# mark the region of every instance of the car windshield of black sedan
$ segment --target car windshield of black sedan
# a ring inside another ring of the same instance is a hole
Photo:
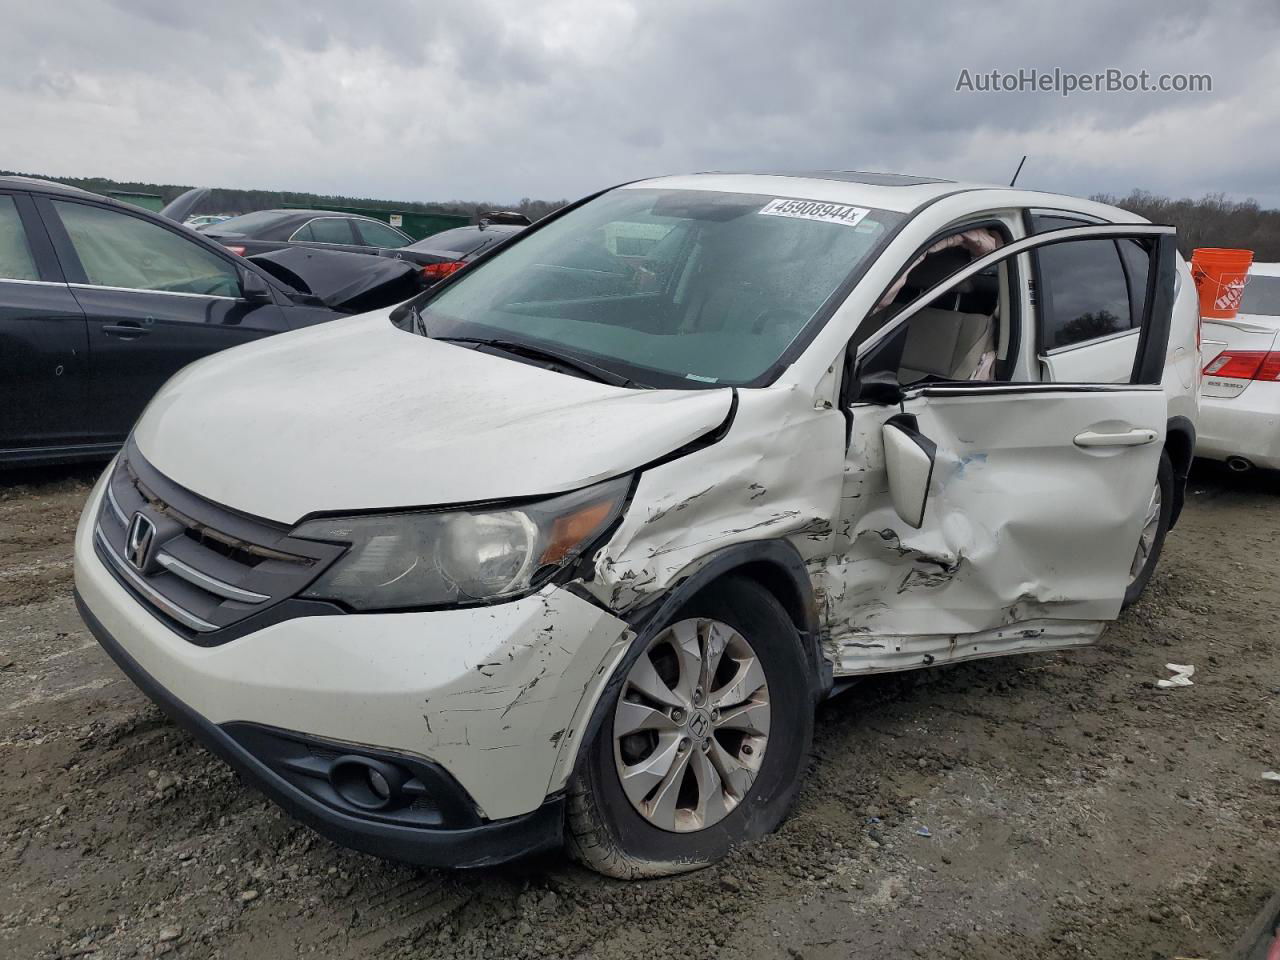
[[[746,385],[765,375],[847,279],[904,215],[838,203],[721,192],[622,187],[598,197],[515,242],[469,274],[462,275],[425,304],[421,322],[429,337],[510,340],[589,360],[640,382],[661,385]]]
[[[291,214],[275,211],[257,211],[228,219],[220,222],[207,225],[201,232],[217,236],[252,236],[260,231],[274,226]]]

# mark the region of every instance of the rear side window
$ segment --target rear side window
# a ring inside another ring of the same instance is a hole
[[[411,242],[408,238],[389,226],[375,221],[358,220],[354,222],[357,230],[365,244],[390,249],[400,248]]]
[[[53,205],[69,237],[89,284],[152,291],[203,294],[230,297],[240,296],[239,276],[234,266],[193,241],[146,220],[113,210],[67,201],[54,200]]]
[[[35,280],[39,279],[35,265],[14,200],[9,196],[0,196],[0,279]]]
[[[1240,306],[1239,311],[1248,314],[1272,316],[1280,316],[1280,277],[1270,277],[1251,274],[1248,278]]]
[[[1131,326],[1140,327],[1144,316],[1147,287],[1151,258],[1149,253],[1138,241],[1123,239],[1117,241],[1128,285],[1131,310]]]
[[[1128,280],[1115,241],[1099,239],[1062,242],[1038,250],[1038,307],[1041,324],[1041,349],[1050,350],[1084,342],[1131,329],[1133,324]]]
[[[351,244],[356,242],[351,231],[350,222],[347,218],[332,217],[314,219],[294,234],[291,239],[328,243]]]

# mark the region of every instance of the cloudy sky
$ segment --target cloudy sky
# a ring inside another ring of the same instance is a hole
[[[810,0],[481,0],[447,4],[438,0],[226,0],[198,3],[176,0],[0,0],[0,168],[56,175],[322,192],[409,200],[561,198],[647,175],[704,170],[859,168],[1006,182],[1022,153],[1030,154],[1021,184],[1069,193],[1126,192],[1135,187],[1181,196],[1220,191],[1280,208],[1280,3],[1081,0],[1045,3]],[[961,73],[1017,72],[1021,68],[1084,74],[1108,70],[1211,74],[1212,93],[957,93]]]

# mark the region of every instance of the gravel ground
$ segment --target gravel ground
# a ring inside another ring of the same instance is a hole
[[[1197,472],[1186,511],[1146,597],[1086,653],[1022,656],[867,682],[821,708],[808,782],[793,816],[776,835],[714,868],[683,878],[629,884],[602,880],[557,856],[504,869],[462,873],[414,870],[343,850],[289,820],[176,729],[115,668],[80,624],[70,598],[72,532],[94,470],[70,469],[0,476],[0,957],[98,957],[369,957],[763,958],[1222,957],[1280,883],[1280,785],[1260,778],[1280,766],[1280,646],[1275,635],[1280,556],[1280,480]],[[1195,664],[1195,686],[1167,690],[1154,687],[1166,662]]]

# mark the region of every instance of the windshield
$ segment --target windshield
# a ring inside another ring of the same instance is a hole
[[[1272,277],[1250,274],[1246,283],[1238,312],[1247,314],[1273,316],[1280,316],[1280,277]]]
[[[205,231],[219,235],[228,234],[245,235],[261,229],[273,226],[289,214],[283,214],[277,211],[258,211],[223,220],[217,223],[207,225],[213,229]]]
[[[747,385],[766,374],[841,285],[904,215],[840,204],[721,192],[621,188],[604,194],[515,243],[429,300],[421,319],[429,336],[503,339],[582,357],[648,385]]]

